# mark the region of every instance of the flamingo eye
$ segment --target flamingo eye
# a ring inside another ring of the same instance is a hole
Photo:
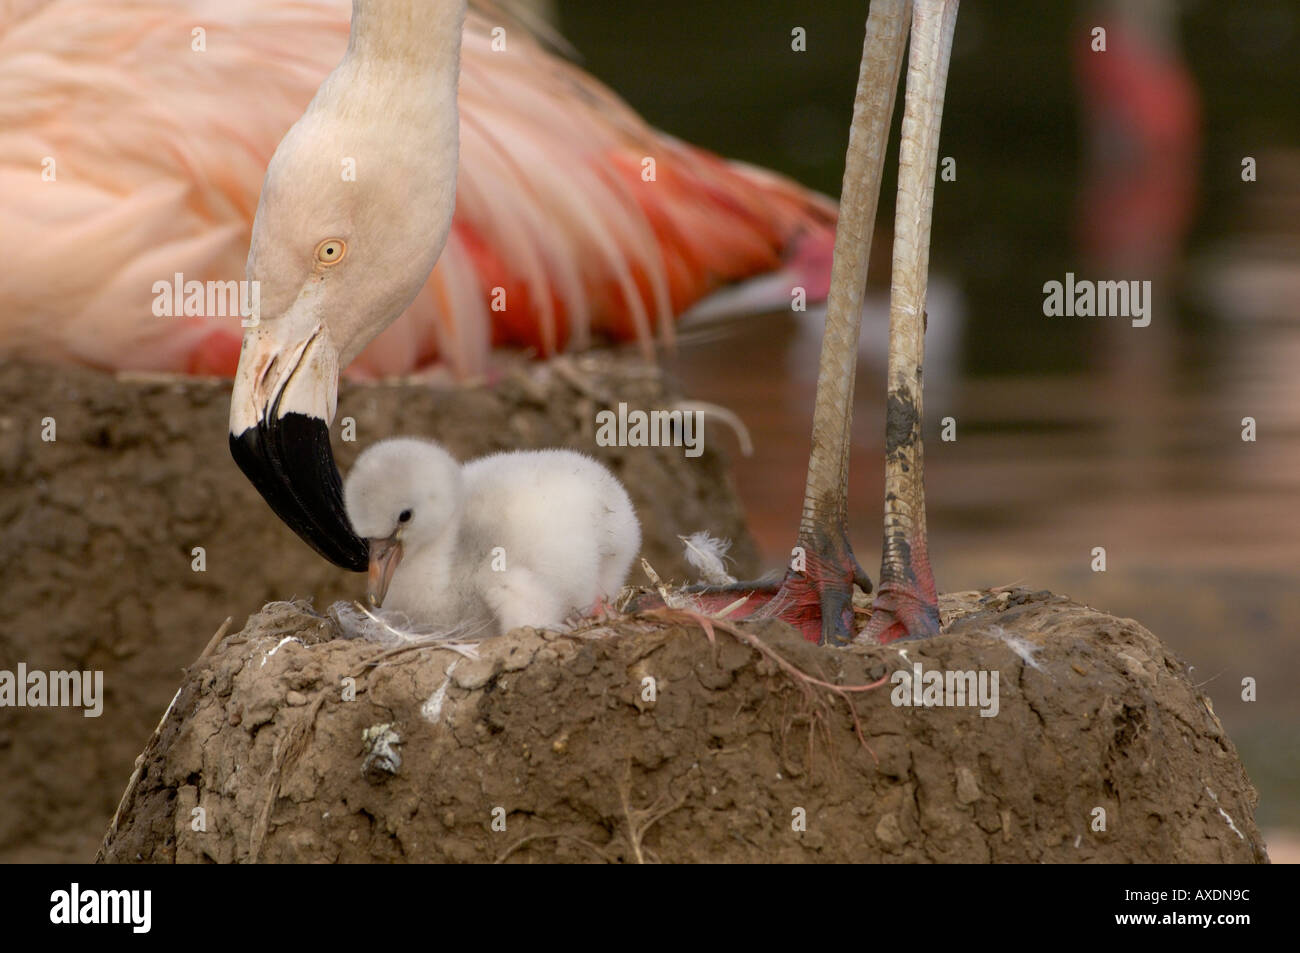
[[[411,509],[405,509],[398,515],[399,522],[404,523],[409,522],[413,515]]]
[[[345,256],[347,249],[346,243],[342,240],[336,238],[323,240],[316,248],[315,255],[319,263],[326,265],[335,265]]]

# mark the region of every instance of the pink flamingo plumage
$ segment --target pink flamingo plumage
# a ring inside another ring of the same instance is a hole
[[[151,285],[178,272],[198,281],[241,279],[262,178],[273,150],[348,46],[349,0],[0,0],[0,261],[0,353],[121,369],[233,375],[243,333],[236,318],[154,316]],[[454,222],[440,261],[411,305],[348,366],[349,375],[371,377],[408,373],[442,361],[464,378],[484,372],[492,346],[527,347],[543,355],[605,339],[671,337],[672,318],[722,285],[778,269],[793,257],[817,261],[833,241],[835,204],[771,173],[723,160],[654,130],[598,81],[512,27],[504,51],[493,51],[489,20],[471,12],[465,26],[460,87],[461,157]],[[492,311],[493,291],[503,289],[504,310]],[[654,180],[642,178],[646,158],[654,159]],[[205,30],[199,51],[192,30]]]

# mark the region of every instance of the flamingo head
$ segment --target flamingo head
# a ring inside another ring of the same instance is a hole
[[[373,445],[359,456],[344,485],[344,497],[350,522],[369,545],[369,575],[368,596],[372,605],[381,606],[396,570],[406,550],[416,554],[445,537],[448,529],[457,522],[463,499],[463,478],[460,464],[440,446],[432,442],[413,438],[392,438]]]
[[[260,313],[247,319],[230,409],[230,446],[237,464],[280,517],[320,554],[343,568],[365,572],[369,562],[366,543],[350,526],[343,506],[340,477],[332,455],[328,430],[335,416],[339,372],[410,304],[426,281],[446,241],[454,206],[458,148],[454,69],[450,85],[426,74],[414,75],[350,56],[328,77],[302,118],[288,132],[269,163],[255,219],[247,266],[247,279],[257,283]]]

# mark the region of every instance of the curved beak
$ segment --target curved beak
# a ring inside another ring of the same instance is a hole
[[[344,510],[341,478],[333,458],[328,431],[337,405],[338,353],[325,325],[316,319],[311,294],[303,294],[285,314],[272,321],[260,321],[245,334],[233,390],[230,415],[230,450],[237,464],[282,521],[325,558],[344,569],[362,573],[369,565],[366,542],[354,533]]]
[[[382,604],[396,569],[402,558],[403,550],[400,540],[396,534],[385,539],[369,539],[369,569],[367,593],[369,601],[372,605],[378,607]]]

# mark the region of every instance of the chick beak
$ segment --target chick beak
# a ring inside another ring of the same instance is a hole
[[[385,539],[369,539],[369,562],[367,594],[370,603],[377,608],[382,605],[395,571],[402,558],[403,550],[400,540],[396,534]]]

